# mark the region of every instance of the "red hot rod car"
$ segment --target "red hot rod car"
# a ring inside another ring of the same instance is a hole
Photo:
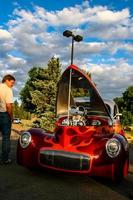
[[[119,181],[123,178],[127,176],[128,172],[129,154],[128,143],[124,135],[124,133],[121,127],[119,117],[120,115],[117,106],[113,101],[103,100],[99,94],[95,86],[89,77],[81,70],[74,65],[70,65],[64,72],[58,84],[58,91],[56,107],[57,120],[55,129],[53,133],[40,128],[32,128],[23,132],[19,138],[17,152],[17,163],[28,168],[40,167],[46,169],[46,168],[54,170],[69,172],[84,173],[90,176],[104,177],[109,178],[115,181]]]

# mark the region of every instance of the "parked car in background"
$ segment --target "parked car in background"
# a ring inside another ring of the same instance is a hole
[[[126,131],[131,131],[131,128],[129,126],[125,126],[124,129]]]
[[[33,128],[26,130],[22,133],[18,142],[17,153],[17,162],[21,165],[30,168],[38,167],[41,168],[69,172],[84,174],[91,176],[104,177],[112,179],[114,181],[119,181],[128,175],[129,155],[129,146],[123,130],[120,123],[120,114],[117,106],[115,102],[102,99],[93,82],[84,72],[74,65],[70,65],[63,73],[58,85],[58,91],[56,108],[57,120],[55,130],[52,132],[39,128]]]
[[[22,123],[20,119],[18,118],[14,118],[13,121],[14,124],[21,124]]]

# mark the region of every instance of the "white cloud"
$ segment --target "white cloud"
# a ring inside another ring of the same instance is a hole
[[[105,25],[109,24],[114,25],[114,23],[122,23],[122,24],[124,23],[125,25],[125,21],[126,23],[128,19],[130,16],[129,11],[126,7],[126,9],[124,9],[121,11],[116,11],[106,10],[108,9],[104,10],[98,11],[91,16],[89,20],[90,22],[94,22],[100,24],[107,24]]]
[[[54,11],[49,12],[44,9],[43,9],[39,7],[35,7],[36,11],[39,15],[40,16],[41,16],[44,21],[48,23],[47,24],[54,26],[69,25],[76,26],[87,21],[84,17],[83,13],[81,12],[79,7],[75,7],[65,8],[63,10],[59,11],[52,12]]]
[[[95,83],[96,83],[99,90],[105,98],[111,98],[111,99],[117,96],[122,96],[122,94],[133,82],[133,66],[128,64],[124,60],[120,60],[116,65],[102,65],[104,64],[98,65],[90,64],[91,67],[89,68],[91,73],[92,73],[92,78]]]
[[[9,51],[14,49],[14,45],[13,42],[14,44],[13,38],[10,32],[4,29],[0,29],[0,56],[1,58],[5,57],[7,52],[9,52]]]
[[[9,51],[14,49],[13,43],[11,42],[3,42],[1,43],[0,41],[0,54],[4,55],[2,57],[8,52],[9,52]]]
[[[133,53],[133,44],[131,43],[127,43],[122,45],[121,44],[121,48],[130,53]]]
[[[76,57],[77,55],[82,57],[82,56],[84,57],[88,55],[88,56],[92,54],[93,56],[93,54],[102,55],[103,53],[105,54],[109,54],[111,56],[115,54],[120,50],[123,50],[127,52],[132,52],[133,50],[133,44],[129,43],[126,43],[113,41],[111,42],[87,42],[75,43],[75,53]]]
[[[22,58],[10,55],[8,55],[6,60],[9,66],[14,68],[15,69],[19,68],[26,65],[26,60],[22,59]]]
[[[94,24],[96,25],[92,25],[88,31],[88,36],[92,37],[96,37],[104,40],[109,40],[114,39],[112,40],[117,40],[132,39],[133,32],[133,28],[132,28],[130,24],[130,26],[126,26],[120,25],[119,24],[112,26],[114,25],[109,26],[99,25]]]
[[[0,29],[0,42],[1,40],[3,41],[7,40],[5,41],[12,39],[12,37],[10,33],[11,32],[6,31],[8,30]]]
[[[104,42],[92,42],[84,43],[86,42],[82,43],[84,42],[80,43],[76,43],[75,46],[76,52],[83,53],[94,54],[92,53],[96,54],[94,53],[99,53],[106,49],[107,49],[107,44]]]

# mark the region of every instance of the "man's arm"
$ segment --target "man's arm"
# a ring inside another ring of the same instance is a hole
[[[12,122],[13,119],[13,104],[11,103],[7,103],[6,105],[7,111],[11,119]]]

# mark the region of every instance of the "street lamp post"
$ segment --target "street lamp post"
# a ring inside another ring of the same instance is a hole
[[[73,63],[74,49],[74,41],[79,42],[83,40],[83,37],[79,35],[77,35],[75,36],[71,31],[67,30],[66,29],[63,33],[63,36],[68,37],[72,37],[71,53],[71,66]],[[69,81],[69,85],[68,98],[68,122],[69,120],[70,112],[69,114],[70,108],[70,101],[71,87],[72,73],[72,69],[70,69]]]
[[[72,41],[71,50],[71,64],[73,64],[74,48],[74,41],[79,42],[83,40],[83,37],[79,35],[74,35],[71,31],[67,30],[66,29],[63,33],[63,36],[68,37],[72,37]]]

